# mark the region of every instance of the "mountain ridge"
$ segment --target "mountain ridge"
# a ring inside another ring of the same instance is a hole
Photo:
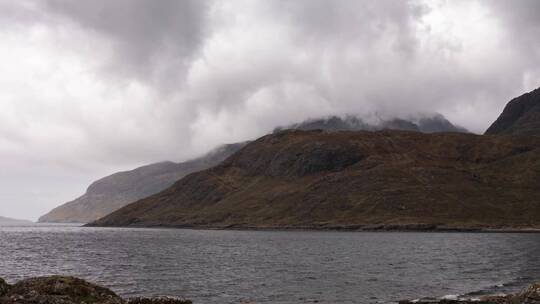
[[[486,135],[531,135],[540,136],[540,87],[534,90],[515,98],[508,102],[503,111],[497,119],[485,132]]]
[[[93,182],[88,188],[85,194],[78,198],[54,209],[39,219],[40,222],[77,222],[86,223],[97,219],[111,212],[139,199],[152,195],[166,188],[187,174],[216,165],[246,143],[223,145],[220,152],[220,148],[201,157],[184,163],[163,162],[151,164],[134,169],[115,173]],[[452,124],[443,116],[439,114],[423,115],[415,119],[394,118],[385,120],[380,118],[377,123],[370,124],[365,122],[358,116],[348,115],[344,117],[332,116],[321,118],[310,119],[281,128],[309,130],[315,129],[334,130],[366,130],[397,129],[421,132],[467,132],[467,130]],[[280,126],[273,131],[278,132]]]
[[[419,115],[415,118],[404,118],[396,117],[389,119],[377,118],[375,122],[368,122],[360,117],[353,115],[338,116],[334,115],[318,118],[313,118],[305,120],[299,123],[295,123],[284,127],[278,127],[274,129],[274,133],[287,129],[308,130],[313,130],[318,129],[329,130],[370,131],[387,130],[391,129],[396,130],[403,130],[427,133],[450,132],[455,132],[470,133],[467,129],[453,124],[441,114],[436,113],[429,115]]]
[[[142,166],[132,170],[117,172],[93,182],[81,197],[57,207],[39,218],[38,222],[83,223],[90,222],[108,214],[130,203],[158,192],[166,188],[187,174],[207,168],[217,164],[247,143],[244,142],[220,146],[201,157],[179,163],[167,161]]]

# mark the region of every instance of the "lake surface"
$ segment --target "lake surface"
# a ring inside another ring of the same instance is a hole
[[[206,231],[202,230],[85,228],[69,226],[34,226],[30,227],[0,227],[0,276],[11,282],[31,276],[58,274],[78,276],[106,286],[125,297],[164,295],[181,296],[199,303],[391,303],[400,299],[453,294],[476,294],[513,292],[540,278],[540,234],[412,233],[317,232],[309,231]]]

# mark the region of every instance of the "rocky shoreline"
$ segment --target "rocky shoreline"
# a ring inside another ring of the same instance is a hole
[[[110,290],[106,288],[93,284],[79,278],[62,276],[43,277],[26,279],[18,282],[12,285],[8,284],[0,277],[0,304],[191,304],[192,302],[184,299],[164,297],[154,298],[137,298],[123,299]]]
[[[486,296],[471,298],[463,298],[455,296],[448,296],[441,298],[424,298],[412,300],[404,300],[397,302],[400,304],[540,304],[540,283],[534,283],[521,292],[511,295],[490,296]]]
[[[79,278],[64,276],[51,276],[47,277],[42,277],[26,279],[18,282],[12,285],[8,284],[0,277],[0,304],[193,304],[190,300],[168,297],[146,298],[134,298],[124,299],[117,295],[112,291],[108,289],[88,282]],[[540,304],[540,283],[536,283],[519,293],[513,295],[493,296],[486,296],[475,298],[446,297],[440,298],[424,298],[412,300],[402,300],[397,303],[402,304]]]

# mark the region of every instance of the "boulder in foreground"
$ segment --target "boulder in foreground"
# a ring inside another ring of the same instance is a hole
[[[110,290],[74,277],[54,276],[46,277],[32,278],[20,281],[13,285],[7,284],[4,280],[0,278],[0,304],[191,304],[191,301],[171,298],[157,298],[149,299],[145,298],[123,299]]]

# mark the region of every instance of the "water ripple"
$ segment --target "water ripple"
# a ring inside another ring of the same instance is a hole
[[[540,278],[540,235],[534,234],[394,233],[230,231],[213,231],[154,229],[121,229],[85,228],[69,226],[37,226],[33,227],[0,227],[0,276],[11,282],[27,277],[43,275],[62,274],[79,276],[109,287],[123,296],[181,296],[192,299],[197,303],[389,303],[395,300],[428,296],[498,293],[513,292]]]

